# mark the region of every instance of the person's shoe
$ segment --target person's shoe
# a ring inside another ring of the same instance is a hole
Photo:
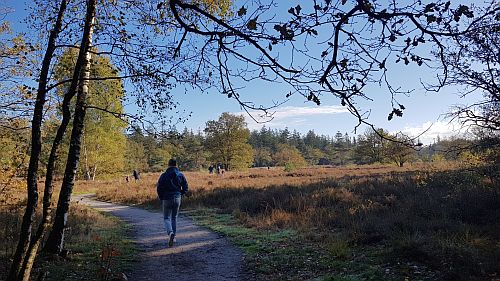
[[[172,247],[174,243],[175,237],[175,235],[172,231],[169,235],[169,241],[168,243],[169,247]]]

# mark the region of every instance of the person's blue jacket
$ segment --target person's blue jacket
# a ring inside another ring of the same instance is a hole
[[[171,199],[178,196],[186,194],[188,190],[188,184],[185,176],[181,173],[177,167],[169,167],[160,177],[157,184],[157,192],[159,200],[166,200]]]

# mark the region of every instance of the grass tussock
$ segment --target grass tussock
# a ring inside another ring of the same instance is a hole
[[[245,172],[229,172],[223,177],[197,172],[186,172],[192,195],[183,199],[183,207],[190,209],[215,209],[218,214],[228,214],[249,232],[270,233],[291,230],[298,235],[272,244],[271,248],[282,245],[273,251],[256,245],[255,263],[267,261],[259,273],[262,278],[278,279],[310,278],[332,274],[348,280],[401,280],[405,278],[433,280],[489,280],[500,273],[500,190],[496,183],[475,172],[449,163],[439,166],[415,165],[402,168],[390,166],[359,166],[335,168],[310,168],[287,172],[280,169],[255,169]],[[104,181],[95,185],[98,197],[104,200],[141,205],[150,208],[158,207],[155,186],[158,174],[144,176],[141,182],[127,184],[123,181]],[[234,228],[234,222],[214,221],[219,224]],[[237,236],[246,241],[245,235],[240,231]],[[311,253],[319,260],[308,260]],[[297,240],[303,242],[297,246]]]

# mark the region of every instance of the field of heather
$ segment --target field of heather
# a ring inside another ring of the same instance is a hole
[[[478,170],[464,168],[458,163],[412,165],[403,168],[392,166],[315,167],[286,172],[281,168],[253,169],[243,172],[228,172],[223,176],[210,175],[206,172],[185,172],[191,188],[188,196],[184,197],[181,209],[204,225],[230,237],[248,253],[248,266],[259,278],[300,280],[318,278],[325,280],[494,280],[500,272],[500,192],[499,182],[483,176]],[[91,182],[79,182],[75,190],[79,193],[95,192],[100,200],[132,204],[147,208],[159,209],[155,186],[159,174],[147,174],[140,181],[126,183],[125,179]]]

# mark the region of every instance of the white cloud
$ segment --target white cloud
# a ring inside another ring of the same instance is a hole
[[[267,116],[262,116],[262,112],[251,112],[252,116],[260,123],[255,122],[247,113],[242,112],[238,112],[235,114],[242,114],[245,116],[249,129],[259,129],[264,125],[271,128],[281,128],[288,127],[292,128],[295,125],[307,124],[310,117],[321,115],[333,115],[337,114],[348,113],[346,108],[339,106],[328,106],[310,107],[288,106],[283,107],[279,107],[273,112],[272,112]]]
[[[288,106],[286,107],[278,108],[274,115],[274,119],[283,119],[293,117],[307,116],[316,115],[329,115],[333,114],[346,113],[348,112],[346,108],[341,106],[330,106],[308,107],[304,107]]]
[[[420,141],[424,144],[430,144],[437,140],[438,137],[442,139],[448,138],[459,135],[464,134],[466,131],[458,122],[454,121],[438,121],[434,122],[428,121],[420,125],[414,126],[407,126],[399,131],[410,136],[415,137],[419,136]]]

